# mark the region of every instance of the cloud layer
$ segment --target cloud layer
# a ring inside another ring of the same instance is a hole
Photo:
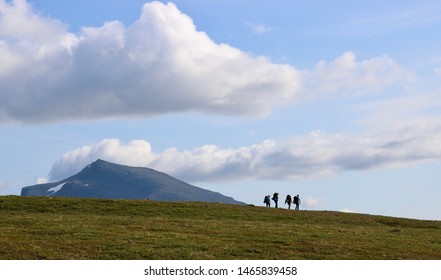
[[[100,27],[84,27],[79,34],[70,33],[60,21],[44,17],[36,13],[25,0],[16,0],[11,3],[0,0],[0,104],[0,121],[36,122],[59,121],[74,119],[89,119],[124,116],[144,116],[192,110],[212,113],[260,116],[268,114],[272,107],[293,98],[300,85],[300,73],[290,66],[274,64],[264,57],[253,57],[238,49],[225,44],[219,44],[210,39],[206,34],[197,30],[191,18],[180,12],[172,2],[165,5],[159,2],[148,3],[143,6],[140,18],[128,27],[117,21],[107,22]]]
[[[113,162],[136,166],[143,166],[153,168],[192,182],[209,181],[221,181],[251,179],[294,180],[317,177],[324,177],[348,170],[366,170],[384,167],[396,167],[405,166],[421,162],[441,159],[441,149],[439,145],[441,138],[441,126],[437,124],[432,124],[420,122],[406,125],[393,131],[388,130],[360,134],[349,133],[333,134],[316,131],[306,134],[293,137],[284,141],[267,140],[257,144],[233,149],[220,148],[214,145],[206,145],[189,150],[181,151],[173,147],[158,153],[153,151],[149,142],[144,140],[134,140],[126,144],[122,143],[117,139],[106,139],[93,145],[85,146],[67,153],[54,163],[50,175],[52,180],[60,179],[74,174],[93,161],[99,158]]]
[[[35,11],[25,0],[0,1],[0,123],[14,122],[29,123],[58,122],[69,120],[89,120],[105,118],[144,117],[175,112],[195,111],[222,114],[260,117],[266,115],[277,105],[317,98],[335,93],[349,92],[350,94],[377,91],[394,84],[409,80],[411,76],[388,56],[358,61],[351,51],[331,62],[321,61],[313,69],[300,71],[289,65],[275,64],[265,57],[255,57],[229,45],[216,43],[206,33],[198,31],[191,18],[183,13],[171,2],[166,5],[159,2],[146,3],[143,7],[139,18],[128,27],[118,21],[105,22],[101,27],[83,27],[78,34],[71,33],[61,21],[43,16]]]
[[[418,80],[417,76],[411,72],[404,69],[390,57],[386,55],[379,57],[357,61],[354,52],[346,52],[332,62],[323,61],[318,62],[314,69],[304,72],[305,85],[303,85],[304,90],[308,92],[308,98],[316,98],[330,95],[345,96],[357,96],[376,93],[383,91],[395,85],[403,86],[412,84]]]
[[[145,4],[138,19],[127,27],[119,21],[109,21],[98,27],[83,27],[79,33],[71,33],[61,21],[41,15],[24,0],[0,1],[0,123],[38,123],[109,118],[145,117],[169,113],[193,111],[231,115],[266,116],[275,106],[332,96],[343,97],[382,93],[395,86],[403,88],[419,80],[414,74],[404,69],[388,55],[358,61],[353,52],[347,51],[332,61],[321,61],[310,69],[300,71],[289,65],[276,64],[264,57],[256,57],[229,45],[215,42],[205,33],[198,31],[191,18],[181,12],[174,4],[155,2]],[[363,132],[328,133],[318,130],[281,141],[271,140],[239,148],[224,148],[214,145],[205,145],[189,150],[180,150],[173,147],[157,153],[145,139],[122,143],[117,139],[105,139],[98,143],[81,147],[65,154],[51,166],[50,178],[54,180],[72,175],[91,162],[99,158],[122,164],[151,167],[190,181],[261,179],[285,180],[327,176],[346,170],[365,170],[374,168],[406,165],[424,161],[441,159],[439,144],[441,140],[439,91],[422,92],[418,90],[404,98],[384,100],[370,99],[373,103],[358,105],[357,111],[365,116],[358,121],[367,127]],[[255,25],[257,33],[268,31],[269,26]]]

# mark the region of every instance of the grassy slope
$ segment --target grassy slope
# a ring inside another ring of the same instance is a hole
[[[301,211],[207,203],[174,203],[147,201],[31,197],[10,197],[0,197],[0,259],[441,259],[441,222],[416,220],[335,212]]]

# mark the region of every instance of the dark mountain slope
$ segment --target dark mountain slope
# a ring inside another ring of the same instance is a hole
[[[97,160],[75,175],[61,181],[24,187],[21,193],[22,196],[56,196],[71,197],[94,198],[137,199],[147,199],[169,201],[191,201],[218,202],[234,204],[240,204],[242,203],[219,193],[203,189],[189,184],[173,177],[165,173],[148,168],[140,167],[132,167],[108,162],[101,160]]]

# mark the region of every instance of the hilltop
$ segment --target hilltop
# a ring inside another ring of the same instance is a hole
[[[441,223],[437,221],[428,221],[325,211],[303,211],[214,203],[168,202],[133,200],[87,199],[52,197],[8,197],[0,197],[0,259],[441,259]]]
[[[88,198],[134,199],[148,199],[166,201],[187,201],[210,202],[219,202],[233,204],[245,204],[227,196],[192,185],[171,176],[167,174],[153,169],[142,167],[134,167],[108,162],[100,159],[88,165],[78,173],[68,178],[55,182],[24,187],[21,193],[22,196],[53,196]]]

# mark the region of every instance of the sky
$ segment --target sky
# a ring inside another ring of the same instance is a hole
[[[116,163],[154,168],[200,187],[216,191],[247,203],[263,206],[263,196],[277,192],[282,196],[299,194],[302,200],[301,209],[338,211],[433,220],[441,220],[441,38],[441,6],[438,1],[351,1],[347,0],[313,1],[272,0],[152,1],[95,0],[54,1],[0,0],[0,195],[19,195],[22,187],[39,183],[58,181],[74,174],[98,158]]]

